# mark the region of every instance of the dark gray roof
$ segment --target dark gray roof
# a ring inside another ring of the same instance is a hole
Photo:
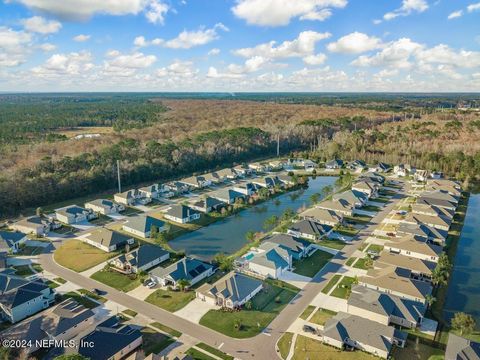
[[[279,245],[282,248],[290,252],[300,253],[304,251],[307,246],[311,245],[311,243],[303,239],[295,237],[291,235],[281,233],[279,234],[274,234],[264,239],[259,247],[262,248],[263,244],[267,243],[271,243]]]
[[[129,218],[127,222],[125,222],[124,226],[128,227],[135,230],[145,233],[150,231],[153,225],[158,228],[162,228],[165,224],[165,222],[156,218],[149,216],[145,214],[140,214],[140,215]]]
[[[208,196],[206,197],[201,199],[192,204],[195,206],[199,208],[207,209],[208,208],[212,208],[217,206],[223,204],[223,202],[215,198]]]
[[[70,329],[86,320],[86,319],[91,318],[95,315],[92,310],[91,310],[71,299],[67,299],[58,305],[44,317],[41,326],[44,331],[51,336],[56,336]]]
[[[289,230],[301,233],[302,234],[306,234],[316,236],[321,236],[330,231],[332,227],[328,225],[321,224],[312,220],[302,220],[295,223],[290,226]]]
[[[17,276],[4,273],[0,273],[0,301],[6,308],[14,308],[31,300],[43,296],[42,292],[47,289],[51,291],[47,285],[41,281],[30,281]]]
[[[163,278],[169,276],[175,281],[177,281],[182,279],[191,280],[195,278],[199,275],[214,267],[212,265],[193,258],[185,257],[165,268],[160,266],[152,270],[149,274]]]
[[[61,214],[67,215],[68,214],[77,216],[78,215],[83,213],[83,212],[87,210],[77,205],[71,205],[64,208],[58,209],[55,211]]]
[[[324,165],[327,167],[337,166],[339,167],[343,166],[343,160],[339,159],[334,159],[329,161]]]
[[[429,197],[424,197],[420,196],[422,197],[417,198],[416,202],[417,204],[434,206],[441,207],[452,210],[456,209],[456,205],[453,203],[449,201],[442,199],[437,199]]]
[[[232,272],[219,280],[212,285],[208,285],[208,289],[205,291],[213,295],[221,297],[225,299],[230,299],[233,303],[242,301],[261,285],[262,285],[262,282],[256,279],[240,274]]]
[[[107,199],[97,199],[87,202],[87,204],[92,204],[101,207],[107,208],[111,208],[116,204],[112,201]]]
[[[480,360],[480,343],[472,341],[456,335],[452,333],[449,334],[445,356],[445,360]]]
[[[93,241],[101,245],[108,247],[115,245],[117,246],[121,246],[127,243],[127,241],[132,238],[121,233],[104,228],[98,228],[93,230],[88,234],[86,236],[89,240]]]
[[[167,214],[174,217],[183,219],[195,214],[199,214],[197,213],[199,212],[185,205],[181,204],[176,204],[178,205],[174,205],[167,210],[166,214]]]
[[[289,267],[289,263],[286,259],[290,256],[288,250],[281,248],[278,244],[270,243],[263,243],[261,248],[266,251],[260,254],[255,254],[254,257],[249,260],[249,262],[263,266],[273,269],[283,268],[284,269]]]
[[[142,245],[130,253],[119,256],[119,260],[124,262],[128,260],[129,263],[133,266],[141,267],[151,262],[168,254],[168,252],[162,248],[158,246],[146,244]]]
[[[25,238],[26,234],[19,232],[4,231],[0,231],[0,242],[4,241],[9,247],[13,247],[14,244]]]

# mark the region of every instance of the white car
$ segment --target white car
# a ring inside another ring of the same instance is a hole
[[[146,284],[147,288],[151,289],[156,286],[156,283],[152,281],[151,281]]]

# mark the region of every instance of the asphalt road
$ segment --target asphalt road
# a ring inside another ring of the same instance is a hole
[[[54,240],[46,253],[39,255],[39,261],[44,270],[54,274],[83,288],[91,290],[96,288],[105,292],[104,297],[161,323],[178,330],[214,347],[222,345],[221,350],[241,359],[275,359],[279,357],[276,351],[276,342],[323,288],[332,276],[336,274],[343,264],[373,231],[376,227],[386,216],[403,195],[401,193],[395,196],[394,200],[381,210],[364,229],[362,229],[351,244],[345,246],[299,293],[284,309],[261,334],[249,339],[234,339],[202,326],[188,321],[158,307],[138,299],[58,265],[53,259],[53,249],[60,244],[62,240]]]

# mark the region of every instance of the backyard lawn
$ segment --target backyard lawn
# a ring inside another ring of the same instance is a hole
[[[61,245],[54,253],[54,260],[61,265],[77,272],[82,272],[111,258],[119,254],[115,252],[111,253],[107,253],[101,250],[79,240],[69,240]]]
[[[312,255],[307,258],[300,260],[295,260],[293,264],[294,269],[294,273],[308,277],[312,277],[320,271],[329,261],[333,256],[333,255],[327,252],[323,251],[317,249]]]
[[[91,278],[104,284],[114,288],[121,291],[126,292],[130,291],[134,289],[142,284],[142,277],[136,274],[126,275],[118,272],[112,269],[108,270],[103,269],[91,275]]]
[[[329,319],[337,314],[336,312],[330,310],[319,308],[311,318],[309,321],[316,324],[321,325],[323,326],[326,322]]]
[[[326,294],[334,287],[341,277],[342,276],[337,274],[333,276],[328,283],[322,290],[322,293]]]
[[[287,332],[279,339],[277,345],[279,349],[280,353],[282,359],[286,360],[287,357],[289,353],[292,341],[293,335],[293,333]]]
[[[141,330],[143,339],[143,344],[142,346],[146,356],[152,353],[158,354],[160,352],[174,342],[175,340],[148,327],[146,327]]]
[[[384,248],[384,246],[376,244],[372,244],[368,246],[365,251],[368,252],[374,252],[379,254]]]
[[[346,262],[345,265],[348,266],[352,266],[352,265],[355,261],[358,258],[354,257],[350,257]]]
[[[445,351],[422,343],[417,344],[415,340],[408,338],[405,348],[397,348],[395,347],[392,351],[392,357],[396,360],[429,360],[440,359],[440,356],[445,356]]]
[[[18,256],[30,256],[38,254],[42,252],[43,248],[44,247],[36,246],[21,246],[19,250],[15,255]]]
[[[343,278],[332,292],[331,295],[340,298],[347,299],[350,293],[352,284],[354,283],[355,279],[352,277],[344,276]]]
[[[321,359],[324,360],[374,360],[379,358],[364,352],[358,351],[343,351],[334,347],[325,345],[320,341],[300,335],[297,338],[294,349],[295,349],[293,360]]]
[[[179,310],[185,306],[194,299],[196,295],[194,291],[179,291],[158,289],[154,293],[150,294],[145,300],[145,301],[150,303],[170,312],[174,312]]]
[[[260,333],[281,311],[294,297],[298,291],[288,287],[284,288],[274,285],[270,282],[265,282],[263,290],[252,299],[252,310],[243,309],[239,311],[232,312],[220,310],[210,310],[200,319],[200,324],[205,326],[231,337],[238,338],[246,338],[254,336]]]
[[[325,239],[320,241],[319,245],[331,248],[336,250],[340,250],[344,248],[345,246],[345,242],[335,239]]]

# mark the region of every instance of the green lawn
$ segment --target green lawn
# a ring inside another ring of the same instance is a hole
[[[294,273],[308,277],[312,277],[316,274],[329,262],[333,255],[327,252],[319,250],[316,250],[310,257],[300,260],[293,261]]]
[[[145,301],[171,312],[174,312],[179,310],[185,306],[191,301],[195,298],[195,291],[179,291],[158,289],[153,293],[146,298]]]
[[[337,227],[334,231],[335,232],[339,234],[340,234],[351,237],[356,235],[359,231],[359,230],[352,227],[349,227],[341,225],[342,226]]]
[[[389,198],[378,196],[380,197],[378,197],[374,199],[372,199],[372,201],[382,203],[387,203],[391,200]]]
[[[353,267],[355,268],[367,270],[371,268],[372,268],[372,260],[367,257],[363,258],[359,258],[357,262],[355,263]]]
[[[85,295],[91,298],[100,302],[104,303],[108,300],[107,299],[101,296],[96,294],[91,291],[84,289],[79,289],[78,292],[83,295]]]
[[[126,309],[123,311],[121,312],[131,317],[135,317],[138,313],[130,309]]]
[[[175,340],[148,327],[146,327],[141,330],[143,339],[143,344],[142,346],[146,356],[152,353],[157,354],[174,342]]]
[[[315,309],[316,307],[312,305],[309,305],[303,312],[300,316],[301,319],[306,320]]]
[[[48,280],[47,279],[45,283],[48,285],[46,286],[48,286],[52,289],[54,289],[60,286],[60,285],[55,282]]]
[[[333,276],[327,284],[322,290],[322,293],[326,294],[334,287],[341,277],[342,276],[337,274]]]
[[[323,344],[321,341],[300,335],[297,338],[294,349],[295,349],[293,360],[311,360],[315,359],[328,360],[378,360],[379,358],[365,352],[357,351],[343,351],[337,348]]]
[[[345,243],[343,241],[336,239],[325,239],[320,241],[319,245],[331,248],[336,250],[340,250],[344,248],[345,247]]]
[[[366,205],[362,207],[362,210],[368,211],[372,211],[377,212],[381,210],[382,209],[376,206],[368,205]]]
[[[22,277],[26,277],[34,274],[34,273],[30,267],[29,265],[18,265],[13,267],[14,271],[15,269],[15,275],[21,276]]]
[[[204,343],[200,343],[195,346],[197,347],[207,351],[208,352],[222,359],[227,360],[232,360],[235,358],[219,350]]]
[[[282,359],[286,360],[287,357],[289,353],[291,347],[293,335],[293,333],[287,332],[278,340],[278,341],[277,345],[279,349],[280,353]]]
[[[358,258],[354,257],[350,257],[346,262],[345,265],[348,266],[352,266],[352,265],[355,261]]]
[[[143,280],[141,276],[136,274],[126,275],[118,272],[112,269],[108,270],[103,269],[91,275],[91,278],[104,284],[114,288],[121,291],[126,292],[130,291],[141,285]]]
[[[380,253],[384,248],[384,246],[376,244],[370,244],[365,250],[365,252],[371,251],[376,253]]]
[[[350,293],[352,284],[356,280],[352,277],[344,276],[343,278],[336,287],[331,294],[333,296],[340,298],[347,299]]]
[[[445,353],[445,351],[437,348],[434,348],[428,345],[421,343],[417,344],[415,340],[408,338],[405,348],[394,348],[392,352],[392,357],[396,360],[439,360]]]
[[[98,218],[94,219],[89,221],[90,223],[95,225],[102,226],[107,224],[114,221],[113,220],[113,219],[105,215],[101,214],[99,214]]]
[[[171,328],[158,322],[154,322],[150,324],[150,325],[174,337],[179,337],[183,334],[181,332]]]
[[[82,295],[72,291],[64,294],[62,296],[64,299],[68,298],[72,298],[73,299],[84,306],[91,309],[96,307],[100,305],[99,304],[93,301]]]
[[[320,325],[324,325],[328,319],[329,319],[337,314],[336,312],[325,309],[319,308],[311,318],[309,321],[316,324]]]
[[[28,246],[22,246],[19,250],[15,255],[18,256],[30,256],[38,254],[42,252],[43,248],[44,247]]]
[[[33,269],[37,272],[43,272],[43,269],[40,264],[32,264]]]
[[[67,281],[62,278],[58,277],[56,278],[53,279],[53,280],[61,284],[65,284]]]
[[[276,286],[269,282],[265,282],[263,290],[252,299],[253,307],[251,310],[244,309],[240,311],[233,312],[220,310],[210,310],[200,319],[200,324],[205,326],[231,337],[238,338],[246,338],[254,336],[260,333],[281,311],[294,297],[298,291],[287,287],[283,288]]]
[[[198,350],[194,348],[190,348],[186,353],[192,357],[193,357],[194,360],[216,360],[216,359],[203,353]]]
[[[344,219],[345,221],[352,222],[358,224],[367,224],[371,221],[371,217],[366,216],[362,215],[355,215],[353,216],[345,216]]]
[[[117,252],[107,253],[101,250],[79,240],[68,240],[57,249],[54,253],[54,260],[61,265],[77,272],[82,272],[111,258],[119,254]]]

